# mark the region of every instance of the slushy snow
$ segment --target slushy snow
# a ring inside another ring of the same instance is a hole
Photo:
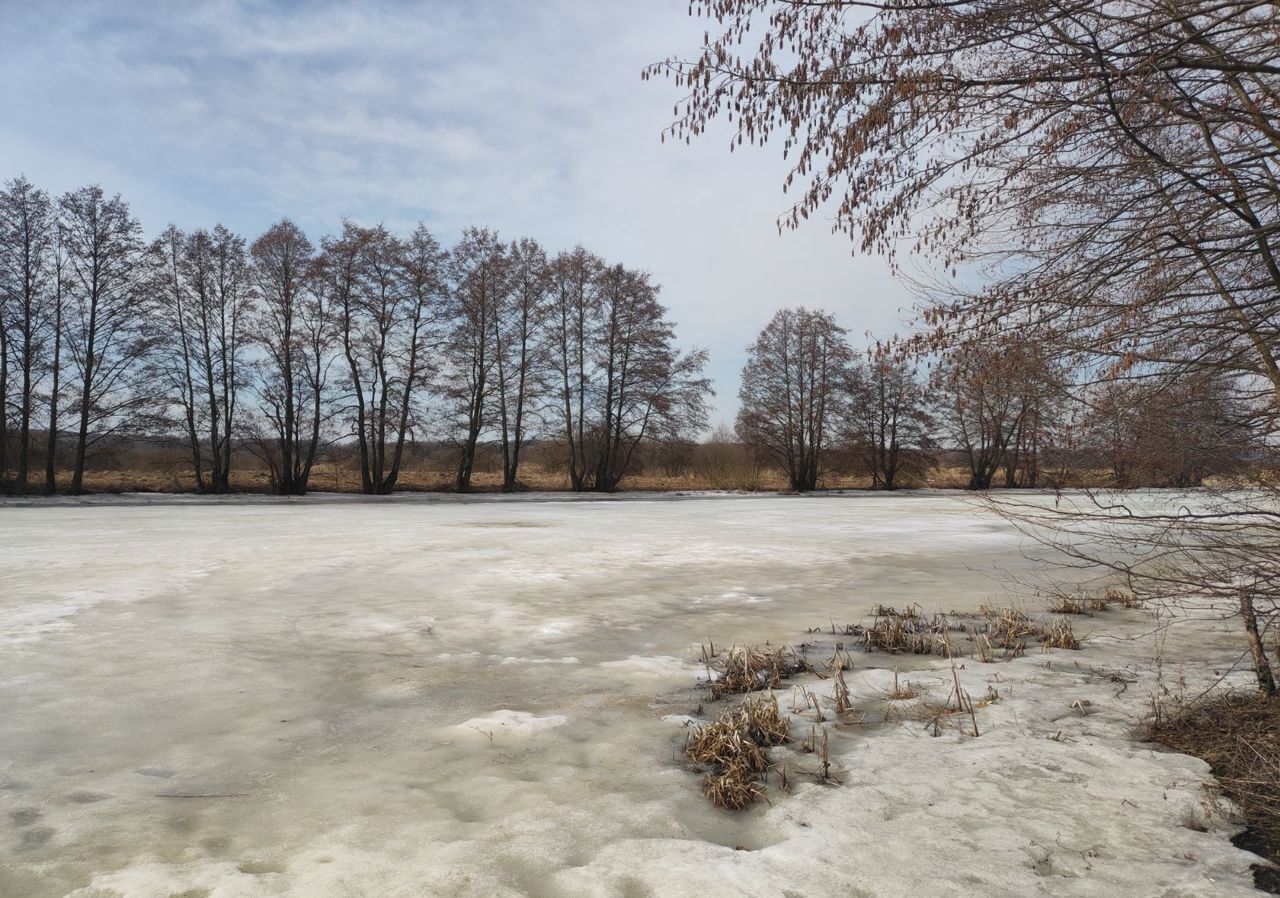
[[[1025,582],[1059,576],[1001,519],[957,496],[677,497],[601,501],[392,499],[198,500],[139,498],[0,505],[0,896],[98,898],[324,896],[896,896],[900,895],[1214,898],[1251,895],[1250,856],[1227,841],[1239,829],[1202,762],[1133,740],[1155,687],[1151,615],[1118,609],[1077,624],[1087,647],[986,665],[967,658],[959,676],[980,707],[977,739],[950,728],[934,738],[920,721],[881,724],[894,667],[944,701],[952,673],[942,661],[860,654],[846,677],[861,714],[822,723],[798,714],[793,727],[828,726],[837,785],[820,785],[797,758],[791,791],[738,815],[712,809],[678,750],[703,698],[697,644],[814,642],[830,651],[829,625],[859,621],[877,603],[963,610],[1028,594]],[[1240,654],[1231,623],[1204,619],[1178,624],[1166,642],[1165,677],[1172,682],[1183,659],[1193,689]],[[830,681],[803,681],[826,698]]]

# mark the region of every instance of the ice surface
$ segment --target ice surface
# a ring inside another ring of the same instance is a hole
[[[975,697],[994,683],[1004,697],[981,712],[981,738],[927,737],[919,726],[833,730],[832,751],[844,786],[824,787],[798,777],[796,794],[738,816],[712,810],[675,754],[697,699],[691,644],[799,640],[808,629],[858,619],[876,602],[949,610],[1007,598],[1009,582],[1046,573],[1020,536],[998,518],[955,496],[697,497],[616,501],[264,500],[195,501],[133,497],[0,508],[0,896],[429,896],[902,895],[1209,896],[1249,894],[1248,856],[1226,842],[1232,826],[1208,799],[1206,765],[1131,741],[1151,687],[1143,680],[1123,693],[1090,667],[1128,665],[1146,677],[1149,645],[1136,638],[961,672]],[[860,702],[883,702],[888,659],[860,655],[848,682]],[[1235,649],[1219,623],[1209,637],[1189,641],[1201,658],[1231,658]],[[1140,612],[1117,612],[1116,625],[1135,638],[1147,628]],[[913,675],[944,691],[946,672],[925,661]]]

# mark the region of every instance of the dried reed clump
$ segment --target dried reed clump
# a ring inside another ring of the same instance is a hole
[[[906,606],[901,611],[894,607],[878,604],[873,607],[872,612],[872,617],[921,617],[921,609],[919,604],[913,604]]]
[[[995,659],[995,653],[991,638],[988,634],[970,630],[969,638],[974,647],[974,654],[981,663],[992,663]],[[1025,642],[1021,640],[1016,640],[1003,646],[1000,660],[1005,661],[1022,656],[1025,652]]]
[[[926,618],[921,612],[918,605],[912,605],[900,611],[886,606],[877,606],[873,611],[874,621],[871,626],[862,628],[859,634],[863,640],[863,646],[866,651],[881,651],[897,653],[947,655],[950,651],[947,640],[949,625],[947,618],[939,613]]]
[[[1275,862],[1280,861],[1280,700],[1252,692],[1228,692],[1215,694],[1195,703],[1163,709],[1147,735],[1152,739],[1208,762],[1227,795],[1237,803],[1250,830],[1236,843]],[[1275,877],[1274,868],[1254,867],[1255,879],[1260,885],[1267,876]]]
[[[722,656],[703,656],[711,676],[708,686],[709,696],[713,701],[725,695],[745,693],[778,687],[782,680],[813,669],[807,660],[790,645],[774,649],[749,645],[741,647],[732,647]]]
[[[1131,590],[1125,587],[1111,586],[1105,590],[1105,601],[1110,604],[1117,604],[1129,609],[1138,609],[1143,607],[1143,601]]]
[[[991,663],[993,660],[992,646],[990,638],[985,634],[975,633],[969,636],[974,645],[975,654],[981,663]]]
[[[791,714],[805,714],[812,709],[816,722],[825,722],[826,718],[823,712],[821,703],[816,693],[807,687],[802,685],[793,686],[791,698]]]
[[[985,621],[985,634],[992,645],[1021,653],[1025,648],[1025,639],[1038,637],[1042,635],[1041,627],[1029,618],[1027,614],[1019,609],[1010,607],[998,608],[984,604],[979,610]]]
[[[819,737],[816,725],[811,727],[809,735],[796,743],[796,748],[799,752],[813,754],[817,757],[819,763],[816,770],[810,771],[816,778],[820,782],[833,785],[838,785],[840,781],[832,776],[829,743],[828,729],[824,726]]]
[[[736,708],[723,712],[713,721],[694,730],[686,740],[685,753],[693,762],[711,766],[704,779],[703,792],[716,806],[732,810],[745,808],[764,795],[762,780],[771,765],[764,749],[784,743],[789,736],[789,719],[782,714],[774,697],[747,700]]]
[[[1041,636],[1042,650],[1046,651],[1055,648],[1077,650],[1082,646],[1073,632],[1070,621],[1064,617],[1059,617],[1045,627]]]
[[[1059,614],[1084,615],[1090,614],[1092,610],[1105,610],[1106,602],[1102,602],[1101,607],[1096,609],[1087,597],[1082,596],[1076,597],[1065,594],[1058,594],[1048,609],[1050,613]]]
[[[1130,590],[1113,586],[1107,588],[1102,595],[1094,595],[1082,594],[1074,596],[1063,593],[1056,595],[1048,609],[1050,613],[1061,614],[1084,615],[1108,610],[1112,605],[1120,605],[1127,608],[1141,608],[1141,603]]]

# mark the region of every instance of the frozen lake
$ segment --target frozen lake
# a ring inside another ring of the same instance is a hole
[[[808,860],[788,850],[768,855],[804,808],[804,795],[737,816],[713,810],[673,755],[683,733],[663,716],[689,713],[697,674],[689,646],[710,637],[718,643],[802,640],[807,628],[858,620],[877,602],[951,610],[1006,597],[1002,566],[1032,577],[1037,566],[1018,551],[1024,542],[1010,526],[958,496],[706,497],[598,501],[482,500],[159,502],[0,507],[0,895],[13,896],[506,895],[663,895],[709,861],[723,865],[724,894],[782,894],[762,876]]]

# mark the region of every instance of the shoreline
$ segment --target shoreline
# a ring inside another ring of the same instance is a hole
[[[1218,631],[1213,620],[1186,616],[1174,622],[1177,648],[1163,659],[1165,682],[1159,681],[1154,611],[1117,609],[1071,618],[1083,633],[1081,651],[1029,649],[1023,657],[983,663],[971,655],[956,660],[956,676],[976,705],[977,736],[967,732],[968,713],[937,733],[911,711],[921,701],[943,702],[952,686],[953,670],[945,658],[848,650],[854,666],[844,674],[855,705],[845,715],[834,712],[832,679],[819,673],[800,674],[773,691],[796,736],[829,732],[831,769],[840,785],[821,784],[812,753],[773,749],[773,757],[786,757],[790,783],[786,792],[771,781],[762,809],[735,813],[776,820],[788,837],[764,850],[802,852],[816,843],[824,856],[857,851],[864,862],[867,845],[846,827],[866,838],[881,817],[875,838],[929,847],[907,860],[900,851],[885,848],[882,874],[850,878],[847,887],[881,895],[928,880],[935,893],[963,896],[997,894],[1216,896],[1256,894],[1254,868],[1275,869],[1271,861],[1237,845],[1249,831],[1204,760],[1140,738],[1152,695],[1170,687],[1171,676],[1192,693],[1216,679],[1202,662],[1184,670],[1192,644],[1208,641],[1219,671],[1231,663],[1231,633]],[[704,681],[669,702],[698,702],[703,715],[667,713],[677,751],[691,728],[763,691],[708,701]],[[805,634],[810,660],[830,658],[842,636]],[[798,707],[794,696],[805,689],[819,695],[826,722],[816,721],[812,706]],[[891,699],[898,680],[922,687],[921,699]],[[1250,689],[1249,673],[1234,673],[1217,687]],[[969,860],[984,872],[975,880]]]

